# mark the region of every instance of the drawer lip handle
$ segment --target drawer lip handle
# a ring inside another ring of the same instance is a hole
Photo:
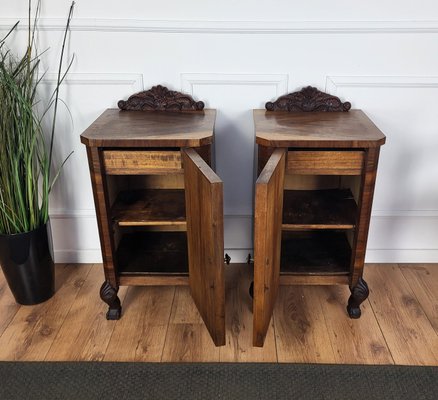
[[[180,151],[135,150],[130,150],[126,151],[120,150],[108,150],[103,152],[103,159],[105,170],[107,174],[123,175],[136,174],[153,174],[170,172],[175,173],[183,173],[182,159]]]
[[[363,168],[365,156],[363,151],[351,150],[353,151],[342,151],[336,150],[330,151],[324,150],[320,151],[314,150],[309,151],[297,150],[289,150],[287,157],[287,170],[289,173],[300,174],[338,175],[361,175]]]

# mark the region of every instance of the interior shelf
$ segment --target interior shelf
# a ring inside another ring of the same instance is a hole
[[[332,275],[348,275],[350,270],[351,248],[346,237],[345,232],[329,231],[313,231],[309,232],[283,232],[282,236],[281,259],[281,274]]]
[[[117,259],[118,271],[119,275],[130,275],[159,274],[168,275],[175,274],[179,275],[183,274],[188,275],[188,261],[187,238],[186,232],[144,232],[140,231],[123,235],[118,247],[116,255]]]
[[[355,227],[357,212],[357,206],[353,196],[349,189],[327,189],[323,190],[284,190],[283,218],[282,229],[287,230],[331,229],[352,229]]]
[[[111,211],[113,221],[120,226],[177,226],[181,228],[186,228],[185,204],[184,189],[146,189],[144,190],[139,190],[123,191],[119,193]]]

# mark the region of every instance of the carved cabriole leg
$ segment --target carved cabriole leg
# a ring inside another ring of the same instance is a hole
[[[351,292],[351,295],[348,301],[347,310],[350,318],[354,319],[358,319],[361,315],[360,304],[364,302],[368,298],[369,294],[369,289],[367,283],[360,277],[356,286],[350,288]]]
[[[111,229],[109,213],[110,206],[107,186],[101,158],[101,151],[97,148],[87,146],[87,153],[93,190],[93,194],[96,211],[100,243],[101,245],[105,279],[109,281],[113,287],[117,287],[118,283],[115,264],[113,255],[115,251],[114,241],[111,233]]]
[[[102,285],[100,291],[100,296],[103,301],[109,305],[109,309],[106,315],[107,320],[116,320],[120,319],[121,315],[121,304],[120,300],[117,295],[118,289],[114,288],[107,279]]]
[[[369,291],[368,287],[362,276],[363,272],[371,212],[380,148],[371,148],[366,150],[362,177],[361,191],[358,206],[359,212],[352,249],[353,249],[352,260],[350,274],[350,289],[352,293],[348,302],[347,310],[350,318],[359,318],[361,314],[359,306],[368,297]]]
[[[117,297],[118,283],[116,268],[113,257],[114,251],[114,240],[111,231],[109,212],[108,193],[104,171],[101,158],[100,149],[87,146],[87,152],[91,178],[98,225],[100,241],[101,245],[105,279],[100,291],[100,295],[102,300],[109,305],[109,310],[107,314],[107,319],[119,319],[121,315],[120,299]]]
[[[253,299],[254,295],[254,281],[251,281],[249,289],[249,294],[252,299]]]

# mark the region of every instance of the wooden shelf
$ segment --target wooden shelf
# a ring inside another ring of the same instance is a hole
[[[349,243],[344,232],[326,231],[313,231],[311,232],[283,232],[282,237],[281,264],[281,274],[288,274],[327,275],[348,275],[350,270],[351,250]]]
[[[355,227],[357,215],[357,206],[353,196],[349,189],[328,189],[324,190],[284,190],[284,196],[283,215],[282,230],[332,229],[352,229]]]
[[[120,226],[171,226],[186,227],[185,204],[184,189],[148,189],[146,190],[137,190],[120,192],[111,210],[112,220]]]
[[[186,232],[136,232],[123,235],[117,250],[118,275],[155,275],[159,274],[166,275],[188,275],[188,262],[187,239]]]

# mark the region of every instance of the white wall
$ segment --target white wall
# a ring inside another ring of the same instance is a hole
[[[312,0],[305,2],[277,1],[223,0],[219,2],[170,0],[163,2],[136,0],[115,1],[101,0],[77,0],[68,51],[77,57],[62,93],[72,113],[72,123],[66,112],[61,113],[57,141],[59,161],[72,149],[76,152],[66,166],[52,199],[51,212],[57,261],[94,262],[101,258],[85,149],[78,136],[106,107],[115,107],[118,100],[157,83],[193,94],[196,99],[202,99],[208,107],[218,109],[216,148],[217,171],[225,183],[225,245],[234,262],[242,261],[251,248],[254,136],[251,108],[262,108],[266,101],[309,84],[337,95],[364,110],[387,136],[387,144],[382,148],[367,256],[367,262],[438,262],[438,119],[436,110],[438,90],[438,2],[430,0],[419,3],[403,0],[357,2]],[[43,0],[39,38],[40,48],[52,47],[44,59],[44,68],[50,73],[55,72],[64,21],[70,1]],[[18,19],[26,23],[26,1],[0,0],[0,28],[3,32]],[[13,36],[12,46],[17,49],[27,38],[23,29]],[[44,86],[49,90],[53,76],[49,73]]]

